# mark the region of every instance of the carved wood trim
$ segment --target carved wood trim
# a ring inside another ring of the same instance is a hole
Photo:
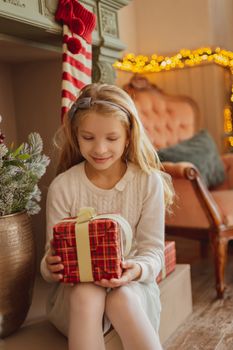
[[[26,3],[24,1],[20,0],[1,0],[2,2],[11,4],[12,5],[19,7],[24,8],[26,7]]]
[[[102,35],[106,35],[116,38],[120,37],[119,36],[118,26],[117,19],[117,13],[101,6],[99,14],[100,14],[100,20],[102,32]]]
[[[53,0],[40,0],[42,12],[42,14],[50,18],[51,20],[55,21],[54,18],[55,13],[57,8],[57,2]]]

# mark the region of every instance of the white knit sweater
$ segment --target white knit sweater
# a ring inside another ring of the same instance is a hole
[[[158,172],[154,172],[149,176],[135,165],[129,162],[126,172],[119,182],[111,189],[107,190],[96,187],[86,176],[84,166],[84,161],[61,174],[54,179],[49,188],[47,199],[47,228],[46,251],[41,263],[41,273],[45,280],[50,281],[49,274],[45,261],[45,257],[50,245],[50,241],[52,238],[53,226],[65,217],[76,216],[81,207],[91,207],[95,208],[98,214],[105,213],[119,213],[130,223],[133,233],[133,242],[130,257],[142,266],[142,273],[139,281],[147,283],[154,281],[161,269],[164,259],[164,201],[162,181]]]

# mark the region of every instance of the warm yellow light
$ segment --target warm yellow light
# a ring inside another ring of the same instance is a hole
[[[233,136],[231,136],[227,138],[228,141],[231,147],[233,147]]]
[[[229,106],[227,106],[226,108],[225,106],[224,113],[224,129],[225,133],[229,133],[228,134],[232,132],[233,128],[232,123],[232,114],[231,110]]]
[[[134,72],[136,71],[140,71],[140,73],[158,72],[165,69],[167,70],[184,67],[185,65],[190,66],[198,65],[204,62],[208,62],[212,61],[217,64],[231,69],[231,73],[233,74],[233,52],[218,48],[217,46],[214,51],[208,47],[200,48],[195,50],[181,49],[178,53],[171,57],[154,54],[149,58],[148,56],[140,55],[137,56],[132,53],[128,54],[124,57],[122,61],[115,62],[113,66],[117,69],[130,71]],[[155,66],[157,67],[155,71]]]

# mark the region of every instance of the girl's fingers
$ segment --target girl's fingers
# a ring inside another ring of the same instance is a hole
[[[140,264],[132,260],[127,260],[123,262],[122,263],[122,267],[124,270],[123,275],[127,273],[130,279],[130,280],[134,280],[139,279],[142,273],[142,269]]]
[[[127,260],[122,262],[122,267],[124,270],[122,275],[119,279],[115,278],[110,279],[110,280],[103,279],[100,281],[94,283],[98,285],[107,288],[114,288],[119,287],[125,285],[139,277],[141,273],[141,268],[139,264],[131,260]]]
[[[61,258],[58,256],[54,256],[50,255],[46,257],[46,259],[47,267],[50,272],[52,276],[51,276],[53,281],[56,282],[60,281],[63,277],[64,276],[60,273],[61,274],[57,273],[61,271],[64,269],[64,265],[61,262]]]
[[[96,285],[106,288],[112,288],[112,285],[109,280],[103,279],[99,281],[96,281],[95,283]]]
[[[103,279],[100,281],[96,281],[95,284],[105,288],[114,288],[125,285],[126,284],[131,281],[129,274],[123,274],[121,278],[117,279],[118,278],[113,278],[109,280]]]
[[[45,261],[47,265],[47,267],[51,275],[51,280],[55,282],[58,282],[63,279],[63,277],[62,273],[58,273],[64,269],[64,265],[62,264],[61,257],[56,255],[52,255],[54,254],[53,244],[53,240],[51,240],[50,243],[50,248],[45,259]]]
[[[52,277],[54,281],[55,282],[59,282],[63,277],[63,275],[61,274],[53,274]]]
[[[124,272],[121,277],[120,279],[113,279],[113,282],[116,283],[117,283],[118,280],[118,283],[122,284],[121,285],[129,283],[131,280],[132,282],[132,276],[131,271],[127,270],[129,271]]]
[[[121,265],[122,263],[122,268],[126,269],[131,268],[135,266],[135,262],[128,260],[124,261],[122,261]]]
[[[115,284],[110,281],[112,280],[103,280],[99,281],[93,282],[96,283],[94,284],[100,286],[104,288],[115,288],[116,286]]]
[[[61,264],[58,264],[54,265],[50,265],[49,268],[50,272],[55,273],[53,272],[58,272],[64,269],[64,266]]]
[[[60,262],[61,262],[61,258],[58,256],[48,255],[46,258],[46,263],[49,264],[56,264]]]

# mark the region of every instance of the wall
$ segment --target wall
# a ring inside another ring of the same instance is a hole
[[[0,114],[2,117],[2,121],[0,125],[0,129],[6,135],[5,143],[9,146],[13,141],[17,143],[17,134],[15,118],[15,110],[14,97],[12,81],[12,66],[9,64],[0,62]]]
[[[139,44],[138,43],[138,34],[139,36],[137,24],[136,7],[136,1],[131,1],[128,5],[119,10],[118,14],[119,34],[120,37],[122,42],[126,44],[127,48],[126,48],[125,52],[137,52]]]
[[[140,29],[138,40],[139,41],[138,52],[150,54],[154,52],[165,53],[163,54],[174,52],[178,49],[185,47],[192,48],[198,47],[202,45],[211,44],[210,21],[208,14],[208,0],[196,0],[194,1],[178,0],[174,2],[167,0],[160,1],[148,0],[144,0],[143,12],[142,9],[142,5],[140,0],[136,0],[136,9],[137,21]]]
[[[232,35],[233,31],[233,4],[232,0],[209,0],[209,11],[211,19],[211,30],[213,37],[213,44],[218,45],[227,49],[228,50],[233,50],[233,39]]]
[[[61,64],[61,55],[57,55],[57,59],[53,59],[38,61],[25,61],[21,63],[8,63],[0,62],[0,114],[3,118],[0,128],[6,136],[6,140],[9,146],[13,141],[16,146],[25,141],[30,132],[36,131],[40,133],[44,143],[44,153],[49,156],[52,160],[45,174],[39,182],[39,187],[42,191],[41,210],[39,214],[32,216],[33,232],[36,238],[37,256],[37,263],[38,267],[44,249],[45,237],[45,205],[47,189],[55,174],[55,150],[53,144],[53,136],[60,124],[61,85]]]
[[[28,134],[33,131],[38,131],[44,141],[44,153],[49,156],[52,160],[45,174],[40,181],[39,186],[42,192],[41,210],[39,214],[32,216],[33,229],[36,239],[38,258],[38,266],[43,252],[45,240],[45,204],[48,186],[55,175],[55,162],[53,140],[54,134],[60,124],[61,85],[61,58],[54,60],[30,62],[12,65],[12,70],[14,78],[12,82],[14,94],[16,117],[16,121],[18,137],[19,142],[26,141]]]
[[[211,46],[220,45],[230,50],[233,50],[233,40],[232,36],[233,30],[233,4],[232,0],[188,0],[176,0],[175,4],[170,0],[165,0],[161,1],[155,0],[138,0],[133,0],[130,4],[119,11],[120,37],[123,42],[128,46],[125,52],[132,52],[145,54],[149,55],[153,53],[169,54],[173,53],[182,48],[188,48],[193,49],[197,47],[209,45]]]
[[[136,12],[136,1],[132,0],[130,4],[126,6],[119,10],[118,14],[119,28],[119,36],[122,42],[126,45],[126,50],[122,53],[122,57],[123,55],[130,52],[137,53],[139,44],[138,42],[138,38],[140,26],[139,27]],[[116,82],[117,85],[121,86],[130,79],[133,74],[126,72],[117,71]]]

